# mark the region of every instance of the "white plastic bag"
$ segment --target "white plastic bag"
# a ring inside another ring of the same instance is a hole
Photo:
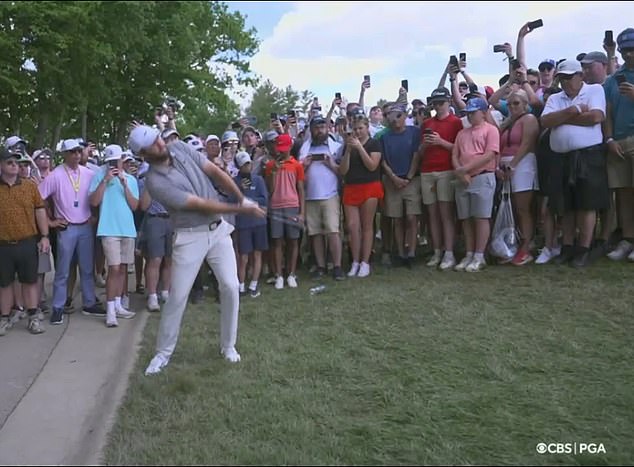
[[[503,184],[500,204],[497,213],[491,236],[489,248],[490,253],[494,256],[507,261],[512,259],[518,251],[519,245],[519,241],[514,219],[513,210],[511,202],[511,184],[510,180],[505,180]]]

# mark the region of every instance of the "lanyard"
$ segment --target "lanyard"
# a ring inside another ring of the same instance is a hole
[[[78,174],[76,179],[73,178],[71,174],[68,170],[66,166],[67,165],[64,165],[64,169],[67,175],[76,194],[79,192],[80,188],[80,172],[78,167]]]
[[[76,179],[73,178],[66,165],[64,163],[64,169],[67,175],[75,193],[74,207],[78,207],[78,195],[80,188],[80,169],[78,166],[78,174]]]

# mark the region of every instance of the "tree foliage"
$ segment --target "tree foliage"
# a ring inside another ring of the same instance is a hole
[[[300,92],[293,89],[290,85],[285,88],[277,88],[270,80],[266,80],[257,87],[250,105],[246,111],[247,115],[256,117],[258,127],[263,128],[268,127],[271,112],[281,115],[286,115],[289,110],[295,110],[307,114],[313,99],[313,93],[307,90]]]
[[[179,129],[183,132],[217,129],[238,116],[238,107],[224,92],[236,84],[255,85],[249,66],[249,58],[257,52],[258,43],[254,29],[246,30],[244,18],[237,12],[230,12],[224,2],[93,1],[89,2],[57,1],[53,2],[0,2],[0,125],[4,134],[19,134],[38,146],[54,144],[59,138],[78,136],[104,142],[124,142],[128,123],[134,118],[153,124],[154,109],[169,95],[181,99],[186,106],[179,116]]]

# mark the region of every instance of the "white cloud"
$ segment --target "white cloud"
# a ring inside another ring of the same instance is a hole
[[[321,98],[322,104],[330,102],[336,91],[340,91],[351,100],[356,100],[363,74],[371,74],[373,86],[367,93],[366,105],[374,104],[380,98],[395,99],[401,79],[409,79],[410,98],[427,96],[437,84],[450,54],[467,52],[468,70],[478,83],[497,87],[497,81],[508,69],[507,63],[502,61],[502,54],[493,54],[493,44],[508,42],[515,45],[519,28],[527,21],[543,17],[544,27],[531,32],[526,40],[528,63],[535,68],[542,58],[574,57],[581,51],[600,50],[604,29],[613,29],[615,36],[628,25],[634,11],[634,4],[627,2],[515,2],[509,3],[487,2],[330,2],[326,3],[294,2],[291,11],[282,16],[271,36],[264,39],[259,52],[252,60],[252,69],[281,88],[290,85],[299,90],[310,89]]]

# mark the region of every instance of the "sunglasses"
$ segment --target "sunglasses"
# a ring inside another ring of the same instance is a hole
[[[534,86],[538,85],[538,81],[529,81],[529,85]]]
[[[511,101],[513,102],[508,102],[508,106],[518,106],[522,105],[522,102],[520,101]]]
[[[50,160],[51,158],[52,157],[46,156],[40,156],[35,160]]]
[[[553,70],[554,68],[554,66],[546,65],[545,66],[541,66],[538,68],[540,72],[549,71]]]

